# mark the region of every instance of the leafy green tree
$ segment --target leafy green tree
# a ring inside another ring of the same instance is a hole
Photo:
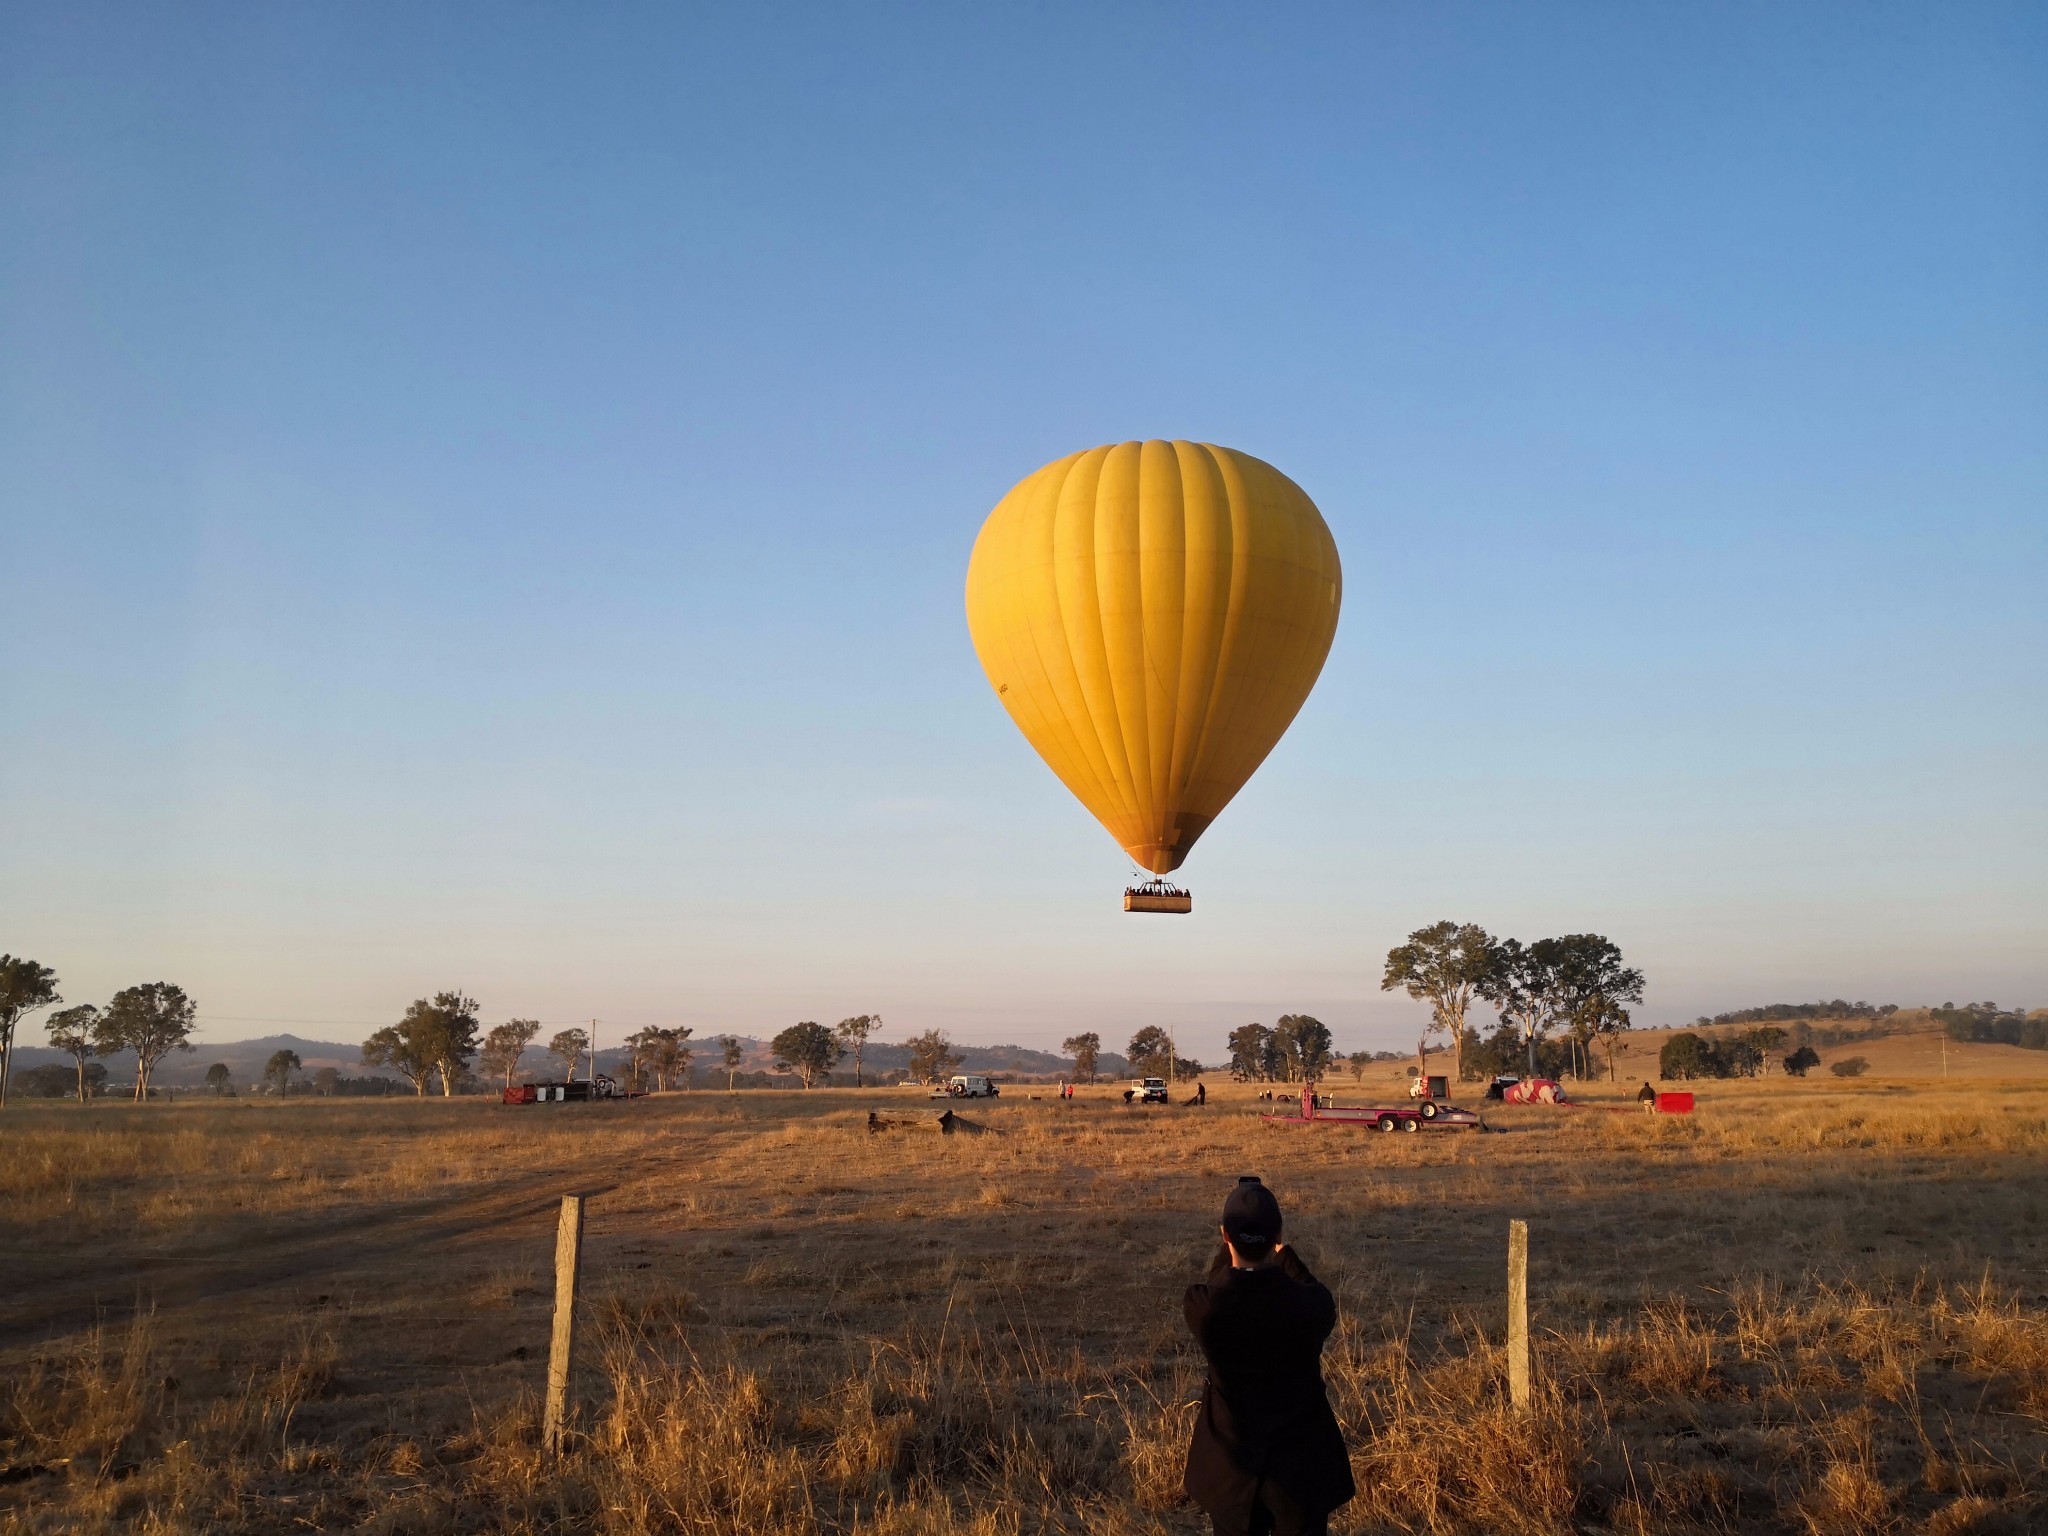
[[[735,1037],[727,1035],[719,1038],[721,1049],[721,1064],[728,1073],[728,1093],[733,1091],[735,1075],[744,1060],[744,1049],[742,1043]]]
[[[910,1075],[920,1082],[929,1083],[945,1079],[961,1064],[962,1058],[953,1048],[949,1037],[942,1029],[931,1029],[904,1041],[908,1054]]]
[[[1545,939],[1524,947],[1518,940],[1504,939],[1495,948],[1495,960],[1477,987],[1478,995],[1497,1009],[1502,1022],[1518,1030],[1526,1055],[1527,1070],[1532,1076],[1538,1072],[1538,1054],[1551,1029],[1561,1021],[1562,992],[1560,970],[1567,958],[1567,949],[1561,940]]]
[[[332,1066],[323,1066],[314,1073],[312,1081],[314,1092],[322,1097],[334,1097],[339,1090],[342,1076],[338,1069]]]
[[[386,1026],[374,1032],[362,1045],[361,1062],[368,1066],[387,1066],[401,1073],[414,1087],[416,1095],[424,1096],[426,1083],[434,1073],[435,1063],[418,1039],[402,1026]]]
[[[1602,934],[1573,934],[1531,945],[1532,954],[1540,954],[1549,984],[1548,1008],[1551,1017],[1564,1026],[1572,1046],[1574,1071],[1582,1080],[1591,1075],[1591,1048],[1594,1037],[1606,1033],[1611,1041],[1616,1033],[1629,1027],[1629,1016],[1621,1004],[1641,1002],[1645,981],[1641,971],[1624,964],[1620,949]]]
[[[52,1046],[73,1056],[76,1067],[77,1092],[81,1105],[89,1104],[88,1058],[96,1053],[96,1034],[99,1011],[94,1005],[82,1004],[55,1013],[46,1022],[46,1031]]]
[[[216,1096],[220,1096],[228,1091],[232,1082],[232,1072],[226,1064],[217,1062],[207,1067],[203,1080]]]
[[[1282,1015],[1273,1025],[1273,1037],[1282,1054],[1288,1081],[1309,1081],[1323,1077],[1333,1057],[1333,1039],[1329,1028],[1310,1015]]]
[[[478,1049],[478,1003],[457,991],[449,991],[413,1001],[398,1025],[381,1028],[363,1043],[362,1060],[367,1065],[392,1067],[406,1077],[422,1097],[429,1079],[439,1074],[444,1097],[450,1097]]]
[[[1347,1059],[1355,1083],[1362,1083],[1366,1071],[1373,1059],[1371,1052],[1362,1050],[1350,1053]]]
[[[1756,1066],[1755,1075],[1764,1075],[1769,1072],[1771,1055],[1780,1049],[1787,1037],[1787,1029],[1773,1025],[1761,1025],[1745,1031],[1741,1039],[1756,1053]]]
[[[1227,1038],[1232,1076],[1240,1081],[1263,1081],[1270,1079],[1272,1063],[1275,1054],[1271,1030],[1261,1023],[1253,1022],[1234,1029]]]
[[[818,1077],[826,1075],[845,1053],[832,1030],[812,1021],[804,1021],[789,1027],[777,1034],[771,1042],[771,1051],[776,1059],[800,1075],[805,1089],[810,1089]]]
[[[1158,1026],[1143,1026],[1130,1038],[1125,1054],[1136,1076],[1165,1076],[1169,1070],[1172,1045],[1168,1031]]]
[[[0,1109],[6,1105],[16,1030],[22,1020],[40,1009],[61,1003],[56,972],[32,960],[0,954]]]
[[[1586,1015],[1593,1036],[1604,1046],[1610,1081],[1617,1081],[1616,1055],[1620,1049],[1619,1036],[1632,1028],[1632,1016],[1629,1010],[1613,999],[1602,999],[1588,1007]]]
[[[509,1089],[524,1053],[540,1032],[541,1026],[537,1020],[515,1018],[493,1027],[484,1035],[477,1063],[485,1076],[502,1081],[503,1088]]]
[[[1074,1074],[1077,1081],[1084,1083],[1093,1083],[1096,1078],[1101,1046],[1100,1034],[1096,1032],[1086,1032],[1069,1037],[1062,1042],[1061,1051],[1074,1058]]]
[[[444,1097],[450,1097],[478,1050],[479,1004],[459,991],[444,991],[430,999],[419,999],[410,1005],[398,1027],[400,1034],[413,1042],[414,1053],[427,1061],[440,1078]]]
[[[581,1026],[557,1031],[547,1046],[548,1053],[563,1063],[565,1080],[574,1081],[581,1061],[591,1042],[590,1032]]]
[[[301,1059],[295,1051],[281,1048],[270,1056],[264,1070],[265,1079],[275,1084],[279,1096],[288,1095],[291,1073],[302,1069]]]
[[[147,1098],[150,1078],[161,1059],[174,1050],[192,1050],[189,1039],[196,1017],[196,1004],[176,985],[160,982],[127,988],[115,994],[96,1022],[94,1041],[97,1054],[109,1055],[122,1050],[134,1051],[137,1061],[135,1096],[137,1103]]]
[[[1388,951],[1381,990],[1404,988],[1410,997],[1430,1004],[1431,1016],[1427,1033],[1448,1032],[1453,1046],[1454,1069],[1460,1082],[1464,1079],[1463,1045],[1468,1008],[1498,957],[1496,943],[1482,926],[1443,920],[1410,933],[1407,942]]]
[[[19,1096],[31,1099],[53,1099],[65,1097],[73,1092],[72,1070],[57,1063],[47,1063],[22,1070],[15,1078],[14,1089]],[[94,1062],[93,1066],[104,1076],[104,1069]]]
[[[648,1026],[627,1037],[633,1070],[652,1079],[658,1091],[666,1091],[677,1072],[686,1066],[691,1053],[682,1043],[694,1032],[688,1027],[669,1028]]]
[[[1764,1061],[1764,1053],[1744,1036],[1715,1042],[1713,1052],[1719,1070],[1716,1075],[1727,1077],[1755,1077],[1761,1069]]]
[[[1659,1077],[1666,1080],[1679,1080],[1720,1076],[1719,1065],[1711,1042],[1691,1031],[1675,1033],[1664,1044],[1659,1055]]]
[[[855,1065],[857,1088],[864,1087],[863,1064],[864,1046],[873,1034],[879,1031],[883,1023],[880,1015],[861,1015],[844,1019],[836,1026],[835,1035],[851,1049]]]
[[[1802,1078],[1813,1068],[1821,1064],[1821,1058],[1811,1046],[1803,1045],[1784,1057],[1782,1062],[1783,1070],[1790,1075]]]

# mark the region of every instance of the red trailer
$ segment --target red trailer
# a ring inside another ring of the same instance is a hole
[[[1269,1122],[1293,1125],[1349,1125],[1387,1132],[1418,1133],[1425,1130],[1486,1130],[1481,1115],[1433,1097],[1398,1105],[1339,1106],[1323,1103],[1312,1081],[1303,1085],[1299,1115],[1270,1114],[1261,1117]]]
[[[600,1074],[594,1080],[522,1084],[508,1087],[503,1092],[503,1103],[508,1104],[550,1103],[626,1099],[645,1096],[639,1092],[623,1089],[611,1076]]]

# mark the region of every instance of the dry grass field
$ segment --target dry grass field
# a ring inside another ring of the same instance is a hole
[[[1291,1235],[1344,1308],[1326,1366],[1362,1490],[1337,1530],[1420,1532],[2040,1532],[2048,1522],[2048,1081],[1828,1081],[1703,1085],[1693,1119],[1582,1109],[1492,1110],[1502,1134],[1411,1137],[1263,1124],[1246,1088],[1222,1086],[1205,1110],[1015,1097],[970,1112],[980,1132],[867,1134],[864,1110],[905,1096],[847,1091],[672,1095],[628,1105],[504,1107],[480,1101],[9,1107],[0,1146],[0,1531],[1099,1532],[1197,1532],[1207,1525],[1178,1499],[1179,1466],[1200,1367],[1178,1319],[1179,1290],[1207,1262],[1219,1203],[1237,1173],[1260,1172],[1286,1203]],[[556,1196],[591,1189],[577,1446],[552,1467],[538,1453]],[[1506,1224],[1530,1220],[1538,1401],[1521,1417],[1507,1408],[1501,1354]]]

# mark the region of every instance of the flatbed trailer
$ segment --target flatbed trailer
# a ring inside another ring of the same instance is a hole
[[[1480,1114],[1433,1098],[1396,1105],[1337,1106],[1320,1103],[1313,1082],[1304,1084],[1299,1115],[1268,1114],[1261,1117],[1268,1122],[1293,1125],[1330,1124],[1375,1129],[1383,1133],[1487,1129]]]
[[[509,1105],[520,1104],[626,1100],[646,1096],[641,1091],[624,1089],[608,1075],[599,1074],[594,1081],[580,1080],[512,1085],[503,1090],[502,1102]]]

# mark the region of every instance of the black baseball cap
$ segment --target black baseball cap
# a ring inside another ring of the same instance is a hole
[[[1282,1230],[1282,1216],[1277,1200],[1257,1176],[1241,1176],[1225,1203],[1221,1223],[1226,1234],[1233,1242],[1246,1241],[1271,1245],[1279,1240]]]

